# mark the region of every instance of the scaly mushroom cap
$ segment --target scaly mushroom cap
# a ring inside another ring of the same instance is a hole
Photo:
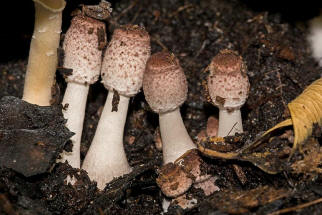
[[[210,73],[207,80],[208,84],[208,91],[211,98],[214,104],[220,108],[237,109],[241,107],[245,102],[248,96],[249,88],[249,83],[248,78],[246,72],[246,66],[241,56],[234,52],[230,50],[222,50],[219,54],[214,57],[209,67]]]
[[[191,187],[193,181],[192,180],[184,170],[179,166],[172,163],[167,164],[161,168],[158,178],[156,180],[157,183],[164,195],[168,197],[176,197],[183,194],[184,193]]]
[[[145,96],[145,98],[152,110],[158,113],[162,113],[171,111],[179,107],[186,99],[188,90],[186,77],[179,63],[179,60],[172,54],[168,52],[159,52],[152,55],[149,59],[147,63],[146,69],[143,80],[143,89]]]
[[[104,33],[105,40],[106,40],[105,27],[104,23],[94,19],[84,16],[79,15],[74,17],[71,22],[71,25],[66,33],[64,42],[63,47],[65,55],[63,67],[73,69],[73,73],[66,78],[68,82],[86,83],[91,84],[97,81],[100,73],[102,52],[98,47],[99,42],[98,37],[99,31]]]
[[[146,63],[150,55],[151,50],[150,45],[150,38],[148,33],[141,27],[134,25],[126,25],[115,30],[110,43],[105,53],[102,68],[102,81],[106,88],[110,90],[115,89],[120,94],[126,96],[133,96],[138,93],[142,85],[143,74],[145,69]]]

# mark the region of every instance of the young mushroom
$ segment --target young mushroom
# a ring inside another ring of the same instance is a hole
[[[246,71],[246,66],[241,56],[230,50],[222,50],[219,54],[214,57],[209,67],[210,72],[207,80],[208,92],[213,103],[213,104],[219,108],[219,120],[218,137],[224,137],[230,135],[234,135],[236,132],[241,133],[243,132],[242,119],[240,109],[247,99],[249,90],[249,83]]]
[[[42,106],[49,106],[51,98],[51,90],[54,83],[54,79],[57,65],[57,49],[59,46],[62,18],[62,12],[66,4],[64,0],[34,0],[35,6],[35,21],[34,30],[30,46],[29,56],[27,69],[24,86],[23,99],[24,100],[30,103]]]
[[[105,53],[102,65],[102,82],[109,91],[104,108],[99,121],[94,138],[85,158],[82,168],[86,170],[90,178],[96,181],[99,189],[103,189],[106,183],[110,182],[114,178],[129,173],[131,169],[127,161],[126,155],[123,146],[123,138],[124,126],[126,121],[129,99],[138,93],[142,85],[143,74],[145,69],[146,63],[150,55],[150,38],[148,33],[141,27],[134,25],[128,25],[119,28],[114,31],[111,41]]]
[[[191,139],[184,125],[179,108],[186,99],[188,90],[186,78],[177,58],[172,54],[168,52],[159,52],[152,55],[148,60],[143,80],[143,90],[147,101],[152,110],[159,114],[159,120],[161,137],[162,141],[163,159],[164,166],[160,169],[157,183],[163,193],[168,197],[177,197],[184,194],[190,188],[193,183],[201,184],[207,182],[212,176],[208,175],[206,165],[199,156],[195,145]],[[165,212],[170,204],[169,200],[163,199],[163,208]]]
[[[319,66],[322,66],[322,15],[320,15],[310,20],[309,25],[309,31],[307,35],[308,43],[311,49],[312,54],[314,59],[319,63]]]
[[[146,100],[153,111],[159,114],[159,120],[161,137],[163,145],[163,160],[164,164],[171,162],[173,162],[187,151],[196,147],[189,136],[182,120],[179,108],[186,99],[188,90],[186,78],[177,58],[173,54],[166,52],[159,52],[152,55],[148,60],[143,80],[143,89]]]
[[[64,62],[64,67],[72,69],[72,74],[66,77],[66,81],[68,82],[62,103],[65,108],[63,110],[64,116],[67,120],[66,127],[76,134],[71,138],[73,145],[72,152],[63,152],[62,157],[63,163],[66,159],[70,165],[75,168],[80,168],[80,144],[82,133],[85,110],[89,86],[97,81],[100,73],[102,57],[102,52],[99,48],[98,32],[103,32],[104,38],[106,38],[105,31],[105,24],[99,21],[82,15],[78,15],[73,18],[70,26],[65,36],[63,47],[65,55]]]

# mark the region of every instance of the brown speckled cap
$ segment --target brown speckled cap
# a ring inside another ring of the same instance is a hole
[[[248,96],[249,90],[249,83],[248,78],[246,72],[246,66],[241,56],[239,56],[236,52],[229,50],[223,50],[214,57],[209,67],[210,72],[207,81],[209,94],[214,104],[220,108],[225,108],[229,109],[240,108],[245,102]]]
[[[98,49],[98,39],[97,32],[100,28],[105,34],[105,24],[97,20],[87,17],[79,15],[74,17],[71,22],[71,25],[66,33],[64,42],[63,47],[65,55],[64,62],[64,67],[73,69],[72,75],[66,77],[68,82],[86,83],[91,84],[97,81],[99,76],[101,67],[101,63],[102,51]]]
[[[172,54],[168,52],[159,52],[152,55],[149,59],[147,63],[146,70],[144,75],[143,84],[143,89],[145,96],[146,100],[150,106],[152,110],[158,113],[162,113],[166,112],[171,111],[179,107],[186,99],[188,90],[186,77],[179,63],[179,60]]]
[[[192,180],[184,170],[179,166],[172,163],[168,163],[161,168],[158,178],[156,180],[157,183],[164,195],[168,197],[176,197],[181,195],[187,191],[191,186],[193,182]]]
[[[143,74],[145,70],[146,63],[149,57],[151,52],[149,35],[144,28],[134,25],[126,25],[115,30],[110,43],[105,53],[102,66],[102,81],[106,88],[110,90],[115,89],[120,94],[126,96],[133,96],[137,94],[142,86]]]

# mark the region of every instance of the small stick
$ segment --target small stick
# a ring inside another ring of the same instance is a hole
[[[188,4],[180,7],[174,12],[169,15],[170,18],[174,16],[177,16],[180,12],[192,7],[194,7],[194,5],[192,4]]]
[[[238,122],[236,122],[228,133],[227,135],[228,137],[231,133],[233,129],[234,129]]]
[[[160,40],[159,36],[152,36],[151,39],[152,40],[156,42],[163,50],[164,51],[168,51],[168,49]]]
[[[114,21],[116,22],[124,15],[134,7],[138,2],[137,0],[135,1],[134,1],[126,8],[116,17]]]
[[[130,22],[130,24],[133,24],[139,15],[142,9],[142,5],[141,4],[139,8]]]
[[[312,205],[317,204],[322,202],[322,198],[318,198],[320,199],[313,200],[313,201],[302,204],[292,207],[282,209],[269,214],[270,215],[277,215],[286,213],[294,211],[305,208],[306,207],[308,207]]]

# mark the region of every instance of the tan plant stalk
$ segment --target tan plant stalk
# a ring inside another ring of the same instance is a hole
[[[27,70],[25,80],[23,96],[23,100],[37,105],[46,106],[50,105],[51,95],[51,89],[54,82],[55,73],[57,65],[57,49],[59,46],[62,18],[62,12],[66,4],[64,0],[34,0],[35,8],[35,21],[34,30],[30,46],[29,56]]]

